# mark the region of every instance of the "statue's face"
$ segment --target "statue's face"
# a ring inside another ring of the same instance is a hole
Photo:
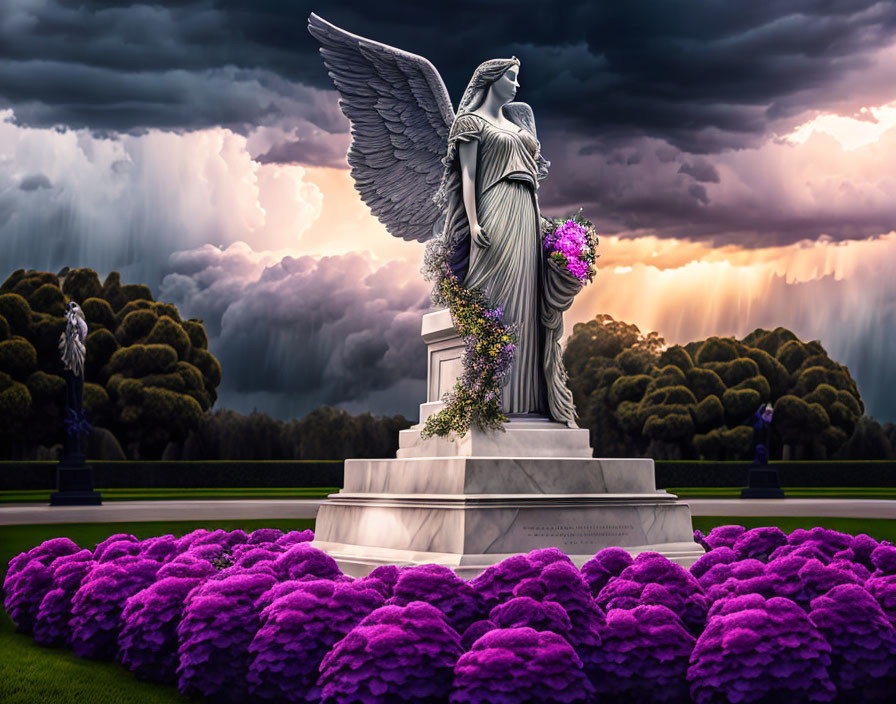
[[[513,100],[519,87],[518,79],[519,66],[513,65],[496,81],[492,84],[491,89],[500,100],[505,103]]]

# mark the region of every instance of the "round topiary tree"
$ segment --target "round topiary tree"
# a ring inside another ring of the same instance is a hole
[[[208,351],[208,340],[200,320],[183,321],[174,305],[154,301],[147,286],[121,285],[119,273],[111,272],[103,285],[91,269],[75,269],[54,273],[17,270],[0,287],[0,438],[0,455],[11,459],[32,457],[40,446],[55,446],[62,442],[64,397],[49,378],[64,378],[58,350],[58,339],[65,327],[64,304],[71,299],[80,304],[88,324],[84,398],[91,425],[110,431],[133,458],[159,458],[168,445],[183,443],[191,429],[197,429],[200,415],[212,407],[221,378],[220,364]]]
[[[849,439],[864,409],[858,389],[846,368],[832,360],[818,341],[801,343],[794,334],[779,327],[776,331],[755,330],[742,340],[714,337],[661,351],[662,341],[657,346],[640,339],[638,329],[604,316],[574,329],[565,356],[581,425],[588,425],[604,456],[648,455],[660,459],[748,460],[753,454],[752,429],[745,424],[762,403],[771,402],[775,407],[773,457],[826,459]]]

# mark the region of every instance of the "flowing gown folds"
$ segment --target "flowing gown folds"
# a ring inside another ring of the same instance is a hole
[[[453,129],[455,138],[461,141],[478,140],[476,191],[477,216],[490,245],[483,248],[471,241],[469,265],[464,283],[465,288],[482,288],[490,305],[503,308],[503,322],[515,326],[517,338],[513,361],[503,388],[502,404],[504,413],[527,413],[548,414],[547,392],[543,368],[544,340],[539,323],[540,287],[543,275],[538,208],[534,192],[538,170],[535,158],[539,143],[525,130],[501,128],[474,113],[459,115]]]

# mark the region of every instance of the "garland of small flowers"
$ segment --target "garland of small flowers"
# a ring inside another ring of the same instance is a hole
[[[456,383],[454,390],[445,395],[443,409],[427,418],[421,433],[422,437],[447,436],[453,432],[462,438],[473,424],[480,428],[502,430],[507,419],[502,410],[502,385],[511,365],[517,338],[514,329],[502,322],[502,308],[490,308],[481,289],[465,289],[447,264],[442,262],[433,297],[436,302],[448,306],[456,329],[464,340],[463,373]]]
[[[486,430],[502,430],[507,419],[502,410],[502,388],[513,359],[517,337],[514,327],[504,324],[502,307],[491,308],[481,290],[465,288],[449,266],[448,261],[452,246],[446,238],[435,238],[427,247],[423,272],[426,279],[435,282],[432,297],[434,304],[448,306],[455,327],[464,340],[463,373],[452,390],[443,397],[444,409],[428,417],[421,432],[422,437],[457,435],[463,437],[473,425]],[[580,211],[570,218],[542,218],[543,248],[547,256],[583,282],[590,282],[596,272],[595,262],[598,237],[593,225]]]

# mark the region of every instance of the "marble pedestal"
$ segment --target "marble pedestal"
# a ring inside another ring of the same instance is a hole
[[[427,402],[421,406],[421,424],[400,433],[396,459],[346,460],[344,488],[323,502],[317,516],[314,545],[334,557],[346,574],[362,577],[381,564],[443,564],[468,579],[509,556],[539,548],[556,547],[567,553],[579,567],[604,547],[621,546],[634,555],[644,551],[656,551],[687,567],[704,553],[694,540],[689,507],[667,492],[656,490],[653,459],[594,459],[587,429],[572,429],[542,417],[518,417],[505,424],[505,432],[471,430],[463,439],[421,438],[419,434],[426,417],[440,408],[439,398],[456,380],[463,347],[444,310],[423,317],[424,339],[429,347],[429,385]]]

